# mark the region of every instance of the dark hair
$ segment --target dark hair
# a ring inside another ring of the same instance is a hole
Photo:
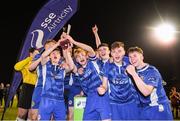
[[[39,50],[33,47],[30,48],[29,49],[29,53],[33,53],[35,50]]]
[[[109,45],[106,43],[102,43],[98,46],[98,50],[100,47],[108,47],[109,49]]]
[[[127,52],[128,54],[133,52],[137,52],[143,54],[143,50],[139,47],[137,46],[133,47],[130,47]]]

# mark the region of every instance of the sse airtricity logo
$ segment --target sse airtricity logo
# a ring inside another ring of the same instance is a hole
[[[32,47],[36,46],[34,47],[39,48],[43,47],[42,41],[44,36],[44,32],[42,30],[38,29],[36,30],[35,30],[31,32],[32,36],[31,43],[31,47]]]

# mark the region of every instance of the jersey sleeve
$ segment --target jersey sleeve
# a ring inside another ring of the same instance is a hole
[[[35,61],[41,57],[41,54],[36,54],[34,58],[33,57],[33,61]]]
[[[20,61],[15,64],[14,69],[17,71],[22,71],[20,70],[24,69],[24,67],[33,59],[30,57],[25,58],[24,60]]]
[[[97,56],[95,55],[93,56],[89,56],[89,60],[92,61],[96,61],[97,60]]]
[[[146,76],[144,80],[145,83],[154,87],[157,87],[158,85],[158,83],[161,77],[160,76],[159,71],[158,73],[155,69],[151,69],[151,71],[150,69]]]

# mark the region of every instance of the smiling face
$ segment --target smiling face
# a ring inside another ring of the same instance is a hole
[[[124,43],[122,42],[117,41],[113,43],[112,42],[111,49],[111,55],[114,61],[114,62],[122,64],[122,61],[125,54]]]
[[[109,48],[105,46],[102,46],[98,48],[98,53],[101,59],[104,60],[109,59],[109,56],[110,52]]]
[[[125,54],[125,51],[123,47],[118,47],[111,50],[111,55],[114,61],[114,62],[119,63],[121,63],[123,58]]]
[[[128,49],[128,53],[129,59],[131,64],[137,68],[140,68],[142,66],[144,62],[143,63],[144,58],[142,49],[138,47],[132,47]]]
[[[142,54],[135,51],[133,52],[132,52],[128,54],[129,56],[130,63],[134,66],[138,68],[139,67],[140,67],[143,61],[143,57]]]

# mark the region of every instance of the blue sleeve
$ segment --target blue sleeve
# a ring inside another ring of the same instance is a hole
[[[95,55],[96,56],[91,56],[93,57],[89,56],[89,60],[92,61],[93,61],[97,60],[97,56]]]
[[[161,78],[159,74],[156,70],[152,69],[153,70],[149,70],[149,71],[144,79],[144,81],[145,83],[154,87],[157,87],[158,85],[158,83],[160,79]]]
[[[33,59],[33,61],[35,61],[41,57],[41,54],[39,54],[35,55],[35,57]]]
[[[123,59],[124,62],[128,64],[130,64],[129,57],[128,56],[124,56]]]

